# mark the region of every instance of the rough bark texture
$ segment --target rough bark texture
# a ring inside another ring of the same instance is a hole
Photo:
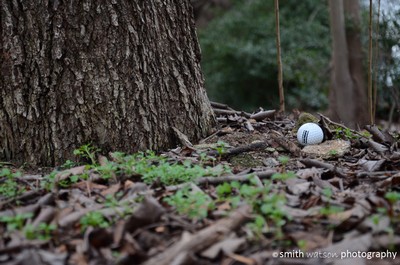
[[[361,41],[361,26],[360,7],[359,0],[346,0],[344,3],[344,8],[346,23],[346,37],[348,46],[349,62],[349,68],[353,83],[354,94],[355,100],[353,100],[356,118],[355,118],[358,125],[363,126],[369,123],[367,93],[367,89],[365,79],[365,73],[363,67],[363,60],[364,56]]]
[[[343,5],[343,0],[329,0],[330,19],[333,49],[332,55],[333,67],[332,73],[330,95],[330,114],[333,119],[341,121],[348,127],[355,127],[355,112],[354,103],[355,99],[353,91],[353,84],[349,69],[348,52],[345,30],[344,10]]]
[[[1,24],[0,131],[0,160],[11,160],[44,165],[59,164],[72,157],[72,150],[83,144],[92,143],[105,151],[114,150],[129,152],[146,149],[159,149],[171,147],[177,142],[170,127],[175,127],[194,141],[207,134],[215,121],[203,85],[203,79],[200,69],[200,53],[189,0],[171,0],[137,1],[125,0],[103,1],[97,0],[43,1],[3,0],[1,6]]]

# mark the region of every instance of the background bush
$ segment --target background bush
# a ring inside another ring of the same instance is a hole
[[[204,29],[200,31],[200,40],[203,56],[202,65],[206,81],[206,85],[210,98],[215,101],[224,102],[234,107],[250,110],[260,106],[266,108],[277,108],[278,102],[277,68],[276,57],[274,1],[256,0],[251,1],[236,1],[232,8],[215,19]],[[284,73],[284,86],[286,91],[288,108],[305,108],[320,109],[325,107],[327,103],[326,95],[329,83],[330,38],[328,10],[324,1],[308,1],[281,1],[280,17],[281,21],[281,42]]]
[[[202,62],[203,71],[205,75],[206,87],[211,100],[226,103],[236,108],[251,111],[260,106],[266,109],[279,109],[278,94],[275,31],[274,1],[256,0],[236,0],[229,11],[217,12],[216,18],[211,21],[206,28],[200,30],[199,34],[203,57]],[[280,0],[280,22],[284,85],[287,109],[296,109],[311,111],[323,110],[327,107],[330,77],[331,39],[327,1],[311,0],[298,1]],[[389,109],[394,109],[394,114],[398,113],[399,105],[400,66],[399,62],[400,52],[399,44],[400,34],[400,23],[396,20],[400,15],[400,10],[390,7],[390,0],[382,8],[379,39],[380,43],[378,82],[379,87],[378,102],[378,114],[383,118],[388,118]],[[366,56],[368,47],[368,5],[362,10],[363,18],[363,48]],[[365,69],[367,69],[367,57],[365,58]]]

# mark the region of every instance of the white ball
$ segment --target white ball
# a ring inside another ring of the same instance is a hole
[[[319,125],[315,123],[304,123],[298,130],[297,134],[297,138],[300,144],[305,145],[309,145],[318,144],[322,142],[324,137],[324,135],[323,131]]]

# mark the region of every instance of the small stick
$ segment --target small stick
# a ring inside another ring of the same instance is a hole
[[[259,141],[261,142],[257,142],[242,146],[241,146],[227,150],[225,153],[221,154],[222,157],[228,157],[226,156],[237,155],[246,152],[254,151],[255,150],[264,149],[267,147],[267,143],[263,142]],[[213,150],[206,153],[210,156],[220,156],[220,154],[215,150]]]
[[[395,174],[399,173],[399,171],[379,171],[371,172],[367,171],[357,172],[357,177],[378,177],[378,179],[385,179],[390,177]]]
[[[273,117],[276,111],[274,110],[268,110],[266,111],[261,111],[257,113],[251,115],[250,118],[251,119],[258,120],[256,121],[262,120],[266,118]]]
[[[343,178],[344,178],[347,176],[343,169],[327,163],[322,162],[317,160],[311,159],[302,159],[299,161],[308,167],[311,167],[324,168],[329,170],[333,172],[339,176]]]
[[[335,122],[331,120],[327,117],[320,113],[318,113],[319,116],[329,124],[339,127],[344,129],[349,130],[354,134],[355,134],[363,138],[369,139],[368,137],[362,134],[355,130],[349,128],[341,124]]]
[[[211,101],[211,103],[210,101],[212,107],[215,108],[220,109],[235,110],[233,109],[232,108],[225,104]]]
[[[231,110],[218,109],[214,109],[214,113],[216,114],[225,115],[234,115],[243,116],[247,118],[250,118],[251,116],[251,114],[247,113],[247,112]]]
[[[271,130],[270,133],[272,140],[273,140],[286,150],[293,154],[294,155],[299,155],[301,151],[301,149],[294,143],[288,139],[278,132],[273,130]]]
[[[373,135],[373,139],[378,142],[383,143],[391,142],[391,139],[387,139],[387,137],[381,132],[377,126],[373,125],[367,125],[366,124],[365,129]]]
[[[274,170],[267,170],[265,171],[256,172],[252,173],[243,175],[235,175],[216,177],[202,177],[195,180],[193,182],[198,185],[211,184],[217,184],[225,182],[230,182],[235,181],[244,182],[249,180],[249,178],[255,175],[260,179],[270,178],[272,175],[276,173],[276,171]],[[177,185],[169,186],[165,187],[167,191],[175,191],[184,187],[189,184],[187,183]]]

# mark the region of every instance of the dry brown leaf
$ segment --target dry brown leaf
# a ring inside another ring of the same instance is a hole
[[[227,238],[221,241],[216,243],[205,250],[201,252],[201,256],[211,259],[215,259],[219,254],[221,252],[223,252],[227,254],[234,253],[240,246],[246,242],[246,238],[239,238],[234,234],[230,234]]]
[[[105,196],[109,195],[113,195],[119,191],[121,187],[121,183],[119,182],[117,182],[117,183],[110,186],[106,189],[101,192],[102,195]]]
[[[127,221],[125,227],[127,231],[133,232],[137,229],[144,226],[152,224],[158,221],[165,212],[164,208],[163,208],[154,197],[146,196],[143,201]]]

